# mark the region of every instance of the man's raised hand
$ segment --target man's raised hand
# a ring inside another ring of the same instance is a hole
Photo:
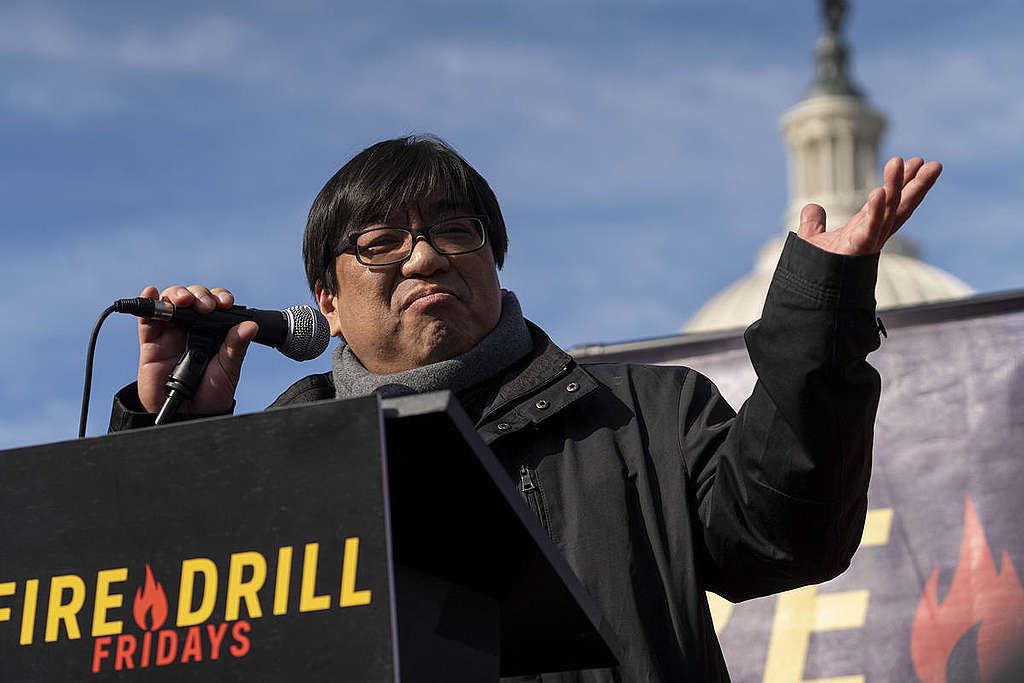
[[[140,319],[138,323],[139,343],[138,395],[142,406],[150,413],[158,413],[167,395],[163,385],[185,349],[186,330],[159,320]],[[249,344],[258,331],[258,324],[248,320],[233,327],[227,335],[217,355],[211,359],[199,387],[192,399],[182,406],[181,412],[200,414],[222,414],[231,410],[243,360]],[[201,313],[208,313],[216,308],[227,309],[234,304],[232,292],[222,288],[208,289],[198,284],[187,287],[173,285],[159,294],[154,286],[145,287],[140,296],[151,299],[163,299],[179,307],[191,307]]]
[[[904,163],[901,157],[894,157],[885,165],[883,185],[871,191],[863,207],[843,227],[830,232],[825,231],[826,217],[824,209],[816,204],[807,204],[802,209],[797,233],[799,237],[828,252],[845,255],[876,254],[889,238],[906,222],[934,184],[942,171],[942,165],[938,162],[926,162],[918,156]]]

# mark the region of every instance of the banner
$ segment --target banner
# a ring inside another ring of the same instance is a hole
[[[991,680],[1024,637],[1024,524],[1024,295],[981,301],[880,314],[890,332],[869,360],[881,373],[883,387],[877,419],[868,515],[862,542],[848,570],[833,581],[735,605],[710,594],[717,632],[734,682],[792,683],[797,682],[921,681],[929,683]],[[674,350],[663,340],[658,351],[634,343],[630,349],[606,347],[603,359],[634,360],[691,366],[712,378],[735,408],[748,396],[756,377],[735,335],[711,345],[679,343]]]

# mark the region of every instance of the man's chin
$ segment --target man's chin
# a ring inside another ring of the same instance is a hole
[[[478,340],[470,339],[443,321],[437,320],[420,334],[417,346],[418,351],[413,357],[413,362],[419,367],[451,359],[469,350]]]

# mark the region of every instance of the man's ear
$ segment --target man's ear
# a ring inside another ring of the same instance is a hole
[[[315,297],[320,311],[329,321],[330,329],[330,333],[332,337],[337,337],[342,335],[337,296],[331,294],[324,288],[320,282],[317,282],[314,288]]]

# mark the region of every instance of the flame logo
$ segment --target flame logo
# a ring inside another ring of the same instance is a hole
[[[952,651],[967,631],[981,622],[977,634],[977,661],[982,681],[991,681],[1012,651],[1012,647],[1024,634],[1024,590],[1005,548],[1001,556],[1001,570],[997,572],[985,534],[969,496],[966,496],[964,529],[958,563],[948,595],[940,605],[937,601],[938,566],[934,569],[926,585],[914,620],[911,637],[911,656],[915,670],[923,683],[946,683],[947,668]]]
[[[166,619],[168,611],[168,603],[162,585],[154,579],[150,566],[146,564],[146,577],[144,587],[137,590],[133,607],[133,616],[140,629],[155,631],[161,627]],[[148,611],[150,615],[151,624],[148,629],[145,624],[145,618]]]

